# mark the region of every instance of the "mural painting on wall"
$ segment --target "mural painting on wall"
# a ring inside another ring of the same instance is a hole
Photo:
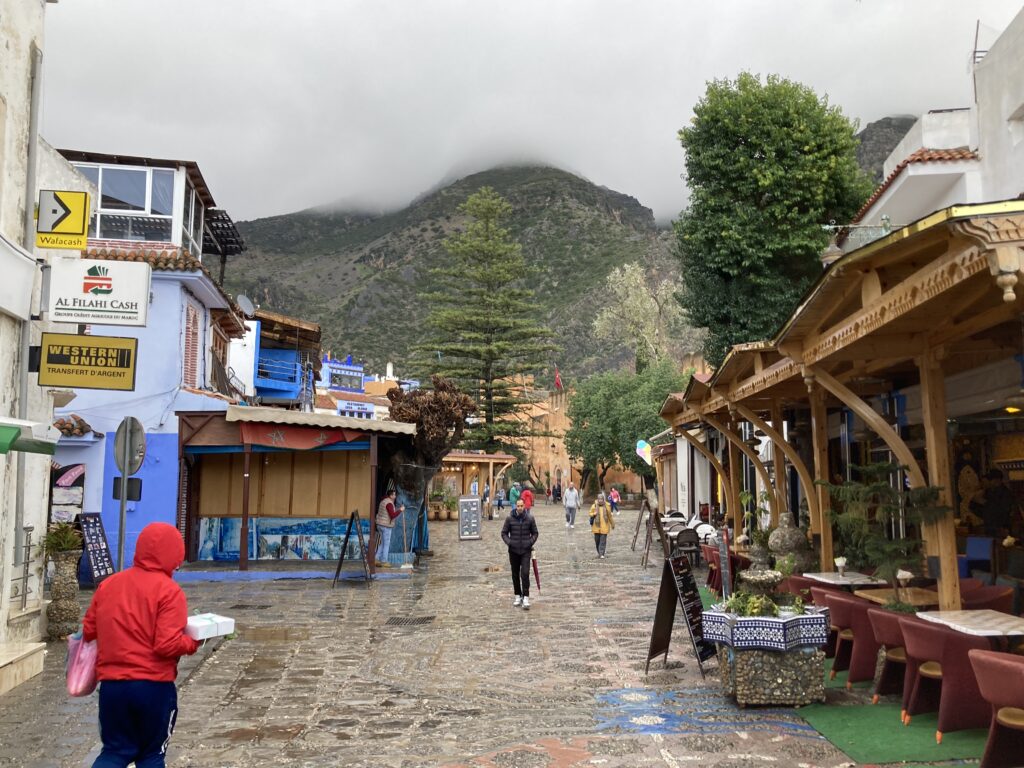
[[[74,464],[63,466],[55,466],[51,471],[51,498],[50,523],[73,522],[83,510],[86,465],[82,464]]]
[[[252,518],[250,522],[248,553],[249,559],[270,560],[338,560],[349,525],[348,520],[316,518]],[[241,518],[202,518],[200,526],[199,560],[238,560]],[[360,559],[359,543],[354,531],[348,543],[346,559]],[[370,520],[360,520],[364,540],[369,538]]]

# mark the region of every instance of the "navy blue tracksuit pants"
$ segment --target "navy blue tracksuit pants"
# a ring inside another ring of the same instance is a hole
[[[134,761],[136,768],[164,768],[167,745],[174,727],[177,712],[176,689],[174,682],[164,682],[126,680],[128,681],[101,681],[99,695],[99,714],[100,732],[103,748],[99,756],[93,764],[93,768],[124,768]]]

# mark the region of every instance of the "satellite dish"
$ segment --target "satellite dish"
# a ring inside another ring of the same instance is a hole
[[[250,317],[254,314],[255,308],[251,300],[246,295],[237,295],[236,301],[245,316]]]

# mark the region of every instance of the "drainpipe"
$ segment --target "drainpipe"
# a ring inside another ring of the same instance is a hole
[[[30,254],[35,250],[35,214],[37,151],[41,92],[41,75],[42,53],[34,43],[31,47],[30,96],[30,116],[29,121],[23,246]],[[29,377],[28,362],[31,339],[31,319],[22,321],[20,332],[19,348],[18,397],[17,418],[24,420],[28,417]],[[14,530],[15,534],[15,564],[20,564],[24,557],[24,530],[26,456],[21,452],[17,458],[15,512]]]

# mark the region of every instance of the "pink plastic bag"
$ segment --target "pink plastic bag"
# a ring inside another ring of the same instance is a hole
[[[75,697],[82,697],[90,695],[95,689],[97,685],[96,672],[97,648],[96,641],[83,641],[81,631],[68,637],[68,655],[66,665],[66,682],[69,695]]]

